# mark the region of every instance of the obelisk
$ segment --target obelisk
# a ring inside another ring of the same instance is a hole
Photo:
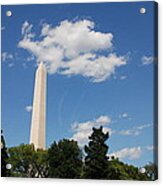
[[[45,143],[46,145],[45,139],[46,121],[46,80],[47,76],[46,69],[43,63],[41,62],[38,67],[36,71],[35,78],[34,92],[33,103],[32,116],[31,125],[30,140],[30,144],[34,144],[35,149],[45,149]]]

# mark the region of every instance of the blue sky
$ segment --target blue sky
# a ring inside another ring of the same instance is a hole
[[[42,59],[47,66],[48,72],[47,103],[47,129],[46,134],[48,147],[55,140],[66,138],[71,138],[78,139],[81,146],[87,142],[87,136],[90,132],[91,127],[103,124],[106,131],[110,131],[111,136],[108,141],[109,149],[108,153],[117,155],[125,162],[141,166],[153,160],[153,126],[154,122],[153,111],[153,74],[154,48],[153,44],[154,40],[153,33],[154,19],[153,15],[154,11],[154,2],[138,2],[136,3],[118,3],[78,4],[32,5],[2,6],[2,106],[2,126],[8,147],[30,142],[29,138],[31,118],[31,108],[33,96],[34,78],[35,71],[37,67],[37,63]],[[49,37],[55,40],[55,44],[43,47],[41,42]],[[142,15],[139,11],[143,6],[147,9],[146,13]],[[12,11],[12,17],[5,16],[8,10]],[[110,67],[112,60],[116,62]],[[81,28],[85,28],[84,32]]]

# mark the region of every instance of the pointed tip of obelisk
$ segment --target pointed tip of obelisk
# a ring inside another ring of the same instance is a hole
[[[41,61],[38,66],[40,67],[44,66],[44,63]]]
[[[40,62],[38,66],[38,69],[44,69],[45,70],[46,69],[44,63],[42,62]]]

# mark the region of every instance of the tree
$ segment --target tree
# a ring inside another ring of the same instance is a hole
[[[49,169],[47,156],[47,152],[48,151],[39,149],[36,152],[35,150],[33,156],[33,160],[36,160],[34,161],[33,162],[33,163],[31,167],[33,168],[34,172],[36,172],[35,177],[47,178],[49,173],[49,172],[48,168]]]
[[[108,150],[108,146],[105,143],[109,136],[108,132],[106,133],[103,132],[103,128],[102,125],[99,129],[93,128],[93,132],[89,138],[90,141],[88,145],[84,147],[86,154],[87,154],[85,158],[84,177],[84,178],[93,179],[106,179],[107,177],[108,158],[107,155]]]
[[[8,157],[7,148],[6,147],[5,140],[3,136],[3,132],[1,129],[1,176],[4,177],[8,177],[10,175],[10,171],[6,168]]]
[[[9,158],[8,162],[12,164],[11,175],[14,177],[47,177],[48,175],[48,170],[47,155],[47,151],[39,150],[35,151],[34,146],[35,145],[26,145],[22,144],[22,145],[15,147],[10,148],[9,151]]]
[[[124,163],[118,160],[120,159],[117,158],[115,159],[111,159],[113,160],[108,161],[108,174],[107,178],[111,180],[143,180],[141,181],[149,180],[147,176],[145,175],[147,174],[144,174],[140,173],[138,168],[132,165],[129,165]]]
[[[49,172],[49,177],[56,178],[80,178],[80,176],[82,165],[82,158],[81,151],[78,146],[76,141],[72,140],[64,139],[62,141],[61,139],[58,143],[54,142],[51,146],[48,151]]]

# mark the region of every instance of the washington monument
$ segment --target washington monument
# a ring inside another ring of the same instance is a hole
[[[46,80],[47,76],[46,69],[43,63],[40,63],[36,71],[35,78],[34,92],[33,101],[32,118],[31,123],[30,140],[30,144],[34,144],[35,149],[45,149],[45,144],[46,144],[45,140],[46,118]]]

